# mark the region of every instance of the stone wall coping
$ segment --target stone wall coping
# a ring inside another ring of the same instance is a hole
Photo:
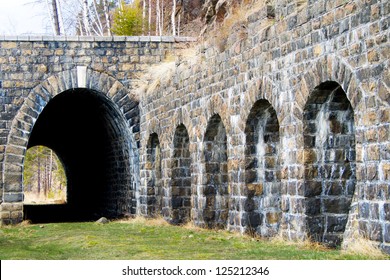
[[[10,35],[0,35],[0,42],[4,41],[31,42],[51,41],[55,41],[59,42],[61,41],[74,42],[162,42],[166,43],[183,42],[194,42],[198,39],[194,37],[168,36],[51,36],[43,35],[45,36],[27,35],[20,35],[16,36]]]

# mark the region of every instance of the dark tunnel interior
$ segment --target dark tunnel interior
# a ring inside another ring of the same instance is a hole
[[[120,195],[120,186],[129,184],[127,172],[129,163],[128,144],[125,140],[126,123],[113,103],[100,93],[85,89],[72,89],[56,96],[47,104],[34,125],[28,144],[28,148],[38,145],[43,145],[53,150],[61,160],[65,169],[67,180],[67,203],[59,205],[24,205],[24,218],[33,222],[87,221],[96,219],[103,215],[108,216],[115,216],[118,212],[118,204],[115,197]],[[124,166],[119,173],[115,171],[122,160]]]

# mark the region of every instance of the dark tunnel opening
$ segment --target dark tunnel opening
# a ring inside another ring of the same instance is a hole
[[[87,221],[96,219],[101,216],[116,217],[123,215],[129,210],[131,202],[130,149],[130,144],[126,122],[113,102],[100,93],[85,89],[73,89],[62,93],[53,98],[46,106],[38,118],[33,128],[28,144],[28,148],[38,145],[43,145],[53,150],[63,162],[67,179],[67,203],[60,205],[24,205],[24,218],[33,222]]]

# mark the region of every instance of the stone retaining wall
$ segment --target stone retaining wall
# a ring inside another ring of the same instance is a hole
[[[178,162],[188,162],[187,157],[177,151],[177,134],[187,131],[188,137],[180,147],[188,147],[191,155],[191,218],[196,225],[256,232],[262,236],[272,236],[279,233],[291,239],[310,238],[336,247],[344,240],[346,245],[357,232],[381,245],[384,250],[390,252],[390,140],[389,17],[390,5],[388,1],[365,1],[312,0],[308,1],[277,1],[275,18],[267,17],[268,8],[251,15],[235,26],[228,38],[216,37],[216,47],[206,42],[197,51],[197,61],[177,61],[177,67],[171,77],[157,89],[141,97],[141,166],[140,214],[148,215],[147,208],[148,195],[153,187],[145,170],[149,166],[147,153],[151,137],[158,139],[161,156],[161,184],[163,205],[161,214],[168,219],[177,220],[177,212],[186,213],[187,206],[180,203],[174,190],[179,172],[184,169],[176,168]],[[183,192],[183,199],[190,194]]]
[[[131,215],[162,216],[176,224],[191,222],[199,226],[249,232],[268,237],[280,234],[290,239],[308,238],[333,246],[346,245],[359,234],[374,241],[390,254],[390,123],[389,26],[390,2],[383,0],[346,1],[342,0],[310,0],[306,1],[276,0],[274,16],[268,7],[249,16],[228,30],[223,30],[198,47],[196,57],[188,60],[177,57],[172,74],[168,71],[145,92],[140,91],[139,77],[181,45],[193,40],[189,38],[152,37],[0,37],[0,171],[1,181],[0,218],[2,224],[17,223],[23,219],[23,166],[26,149],[33,145],[44,144],[54,149],[69,169],[68,178],[73,218],[85,212],[99,212],[114,216]],[[56,129],[51,120],[57,118],[66,132]],[[41,214],[62,214],[68,213],[43,210]],[[91,186],[89,177],[100,175]]]

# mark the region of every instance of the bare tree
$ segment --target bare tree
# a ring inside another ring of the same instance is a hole
[[[60,30],[62,34],[66,35],[66,31],[63,19],[62,9],[61,5],[61,1],[60,0],[56,0],[57,2],[57,12],[59,20]]]
[[[38,196],[40,195],[41,187],[41,158],[39,154],[38,157],[38,162],[37,166],[38,164],[37,175],[37,190]],[[40,151],[36,152],[39,153],[39,152]]]
[[[151,35],[151,26],[152,10],[152,2],[153,1],[149,0],[148,5],[148,35]]]
[[[172,8],[171,17],[172,31],[172,35],[175,36],[176,36],[176,24],[175,20],[176,8],[176,0],[172,0],[172,5],[173,3]]]
[[[56,35],[61,35],[60,28],[58,13],[57,1],[55,0],[46,0],[46,3],[48,12],[52,26],[53,33]]]
[[[162,0],[161,3],[161,27],[163,33],[164,30],[164,1],[166,0]]]
[[[112,35],[111,30],[111,25],[109,13],[109,6],[107,0],[103,0],[103,6],[104,12],[106,23],[107,32],[110,37]]]
[[[87,36],[91,35],[90,21],[89,16],[88,0],[83,0],[83,10],[82,8],[83,14],[83,19],[84,29],[86,33]]]
[[[97,36],[112,35],[112,13],[115,9],[122,9],[126,2],[122,0],[29,0],[33,3],[45,4],[52,30],[55,35],[65,34],[70,35],[93,35]],[[140,0],[138,1],[131,1],[133,5],[136,2],[139,6],[142,19],[142,34],[147,35],[155,34],[159,36],[169,33],[175,36],[179,36],[182,23],[187,20],[183,6],[190,1],[176,0]]]
[[[94,32],[101,36],[105,35],[104,34],[103,27],[100,17],[100,16],[97,10],[97,7],[96,0],[94,0],[92,1],[93,11],[94,18],[93,22],[97,29],[94,28]]]
[[[156,35],[160,35],[160,36],[162,35],[161,20],[160,15],[161,17],[160,10],[160,5],[159,0],[156,0]]]

